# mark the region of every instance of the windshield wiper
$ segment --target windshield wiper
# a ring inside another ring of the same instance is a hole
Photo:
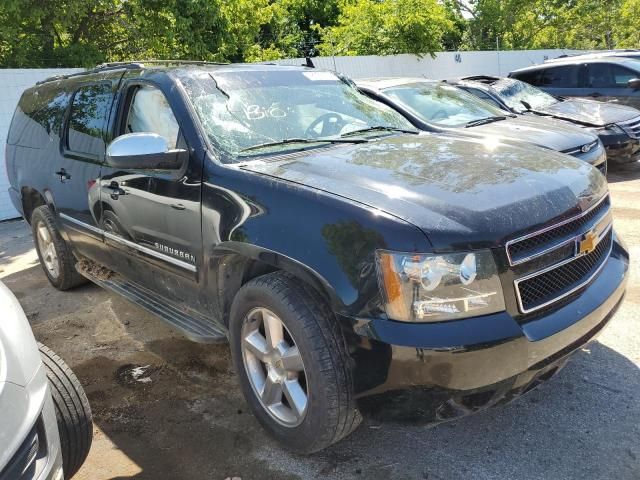
[[[264,143],[255,145],[241,149],[240,152],[244,152],[248,151],[257,150],[264,148],[289,144],[304,144],[327,143],[364,143],[368,141],[365,139],[352,139],[330,138],[289,138],[282,140]]]
[[[373,126],[370,127],[354,130],[340,135],[340,138],[356,135],[368,132],[377,131],[397,132],[402,133],[416,134],[420,133],[416,130],[406,129],[397,127],[387,126]]]
[[[523,100],[520,100],[520,102],[525,108],[525,109],[522,113],[530,112],[540,116],[554,116],[550,114],[545,112],[533,109],[531,105],[527,102]]]
[[[467,128],[486,124],[498,121],[505,120],[506,120],[507,116],[491,116],[493,117],[488,117],[468,122],[465,124],[465,128]]]

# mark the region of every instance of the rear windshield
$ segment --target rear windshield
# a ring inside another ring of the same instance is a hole
[[[371,127],[384,127],[414,129],[407,120],[395,111],[368,98],[331,72],[314,70],[283,70],[230,71],[226,72],[198,72],[181,79],[184,86],[210,141],[227,153],[231,162],[258,153],[277,153],[293,149],[312,148],[323,145],[321,139],[336,139],[346,134]],[[257,146],[291,139],[319,140],[317,144],[311,143],[301,145],[283,144],[256,150]],[[388,135],[388,132],[368,132],[365,136]]]
[[[484,101],[456,87],[441,83],[425,82],[417,82],[389,88],[383,90],[384,94],[401,104],[424,122],[441,126],[456,127],[463,126],[470,122],[487,118],[504,115],[503,111]]]

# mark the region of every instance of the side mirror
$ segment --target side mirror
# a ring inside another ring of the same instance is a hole
[[[166,138],[154,133],[129,133],[116,138],[108,145],[106,153],[106,161],[109,166],[120,169],[131,169],[176,170],[181,168],[188,156],[187,150],[177,149],[170,150]]]
[[[633,89],[635,90],[640,89],[640,78],[633,78],[628,81],[628,86]]]

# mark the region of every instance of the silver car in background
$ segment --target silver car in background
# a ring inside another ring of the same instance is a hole
[[[2,315],[0,328],[0,480],[61,480],[71,478],[83,463],[91,446],[92,430],[91,414],[86,396],[76,377],[62,359],[47,347],[36,342],[29,323],[18,301],[6,286],[0,282],[0,311]]]

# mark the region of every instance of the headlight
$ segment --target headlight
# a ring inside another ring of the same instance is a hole
[[[600,128],[598,134],[625,134],[625,132],[622,128],[617,125],[613,124],[609,124],[601,129]]]
[[[505,310],[503,293],[493,256],[489,250],[437,255],[419,255],[377,251],[378,277],[388,317],[393,320],[413,322],[436,322],[489,314]]]

